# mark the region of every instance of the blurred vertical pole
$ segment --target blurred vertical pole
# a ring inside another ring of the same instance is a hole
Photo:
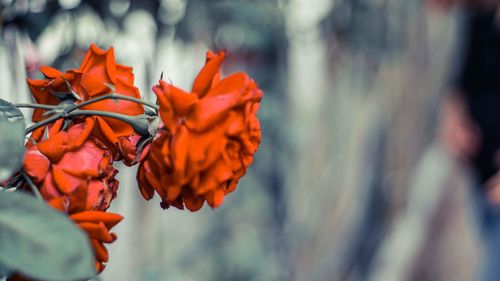
[[[414,187],[412,174],[415,164],[433,136],[436,125],[437,102],[448,78],[451,55],[457,47],[454,40],[454,22],[434,17],[428,19],[419,1],[327,1],[303,2],[289,1],[287,21],[289,43],[289,85],[291,132],[295,152],[293,164],[288,168],[290,196],[289,230],[291,234],[294,270],[291,275],[297,280],[365,280],[386,227],[405,206],[409,189]],[[330,34],[321,34],[320,23],[330,16],[337,25],[344,21],[345,29],[336,34],[338,26],[334,26]],[[439,170],[425,169],[418,177],[431,177]],[[435,164],[439,157],[431,157],[423,165]],[[454,205],[459,215],[465,206]],[[406,277],[412,272],[404,271]]]
[[[288,169],[290,200],[289,229],[291,234],[292,256],[292,276],[294,280],[354,280],[349,274],[359,243],[363,239],[360,235],[365,219],[372,220],[365,213],[370,194],[370,181],[378,167],[369,165],[377,163],[383,151],[370,142],[371,134],[378,132],[377,102],[366,94],[374,89],[367,89],[376,69],[365,60],[350,49],[339,50],[333,35],[325,36],[322,24],[343,1],[317,1],[313,4],[308,1],[291,1],[287,16],[289,43],[289,82],[290,112],[293,148],[295,153],[293,163]],[[343,18],[350,22],[350,10],[344,10]],[[361,33],[355,35],[376,37],[378,35]],[[368,154],[370,149],[377,153]]]
[[[122,215],[125,219],[115,228],[118,234],[118,242],[109,246],[111,261],[101,277],[105,280],[121,280],[125,281],[146,280],[145,273],[148,263],[157,252],[148,253],[146,249],[150,249],[151,244],[155,229],[150,227],[151,220],[148,215],[148,210],[138,191],[136,179],[137,167],[127,168],[120,164],[116,164],[122,166],[118,175],[120,182],[119,196],[113,203],[110,210]],[[113,43],[117,56],[117,60],[126,65],[132,65],[135,78],[134,84],[139,88],[143,98],[151,100],[149,71],[152,67],[153,57],[156,51],[156,25],[152,16],[148,11],[138,9],[128,13],[124,19],[124,32],[119,32]]]
[[[287,128],[293,151],[293,162],[286,168],[287,178],[289,210],[287,229],[289,233],[292,254],[290,262],[290,280],[306,280],[311,276],[315,261],[313,245],[311,243],[319,229],[318,220],[324,210],[316,198],[325,195],[323,189],[329,189],[329,186],[322,186],[318,179],[324,177],[325,167],[320,166],[328,163],[328,157],[324,152],[325,146],[329,145],[331,136],[326,126],[322,104],[325,100],[325,96],[332,94],[329,89],[330,74],[329,70],[327,41],[321,36],[320,23],[329,12],[334,2],[330,0],[292,0],[287,2],[285,14],[288,42],[288,69],[289,123]]]
[[[391,225],[372,264],[369,280],[472,280],[477,253],[475,248],[469,203],[468,180],[465,171],[457,167],[439,144],[430,142],[437,127],[437,113],[441,96],[447,89],[450,76],[456,66],[456,54],[460,52],[460,18],[458,12],[447,15],[438,11],[427,11],[420,6],[418,16],[409,22],[414,24],[408,26],[408,47],[404,50],[408,59],[406,63],[399,65],[403,68],[400,74],[393,73],[392,79],[397,78],[406,73],[406,87],[411,91],[401,91],[393,93],[392,99],[397,98],[391,105],[393,116],[389,115],[392,124],[387,132],[391,137],[387,145],[392,148],[392,155],[387,155],[388,171],[400,171],[389,181],[392,195],[392,218],[389,217]],[[415,28],[415,22],[424,27]]]
[[[28,91],[26,81],[25,46],[23,46],[24,39],[17,29],[11,28],[4,30],[3,31],[0,26],[0,98],[13,103],[30,102],[30,95]],[[25,116],[29,116],[25,119],[30,120],[29,118],[31,110],[25,109],[23,107],[22,111]]]

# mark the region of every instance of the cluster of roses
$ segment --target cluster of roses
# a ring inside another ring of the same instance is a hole
[[[103,243],[112,243],[117,237],[109,230],[123,218],[118,214],[106,212],[118,191],[117,171],[113,166],[113,161],[122,161],[128,166],[139,164],[137,179],[141,193],[145,199],[151,199],[156,191],[161,198],[163,208],[174,206],[181,209],[185,207],[192,211],[200,209],[205,201],[213,208],[220,206],[225,195],[232,192],[252,161],[261,139],[260,127],[256,115],[262,95],[255,82],[243,73],[236,73],[221,80],[220,69],[226,52],[213,53],[208,51],[205,65],[196,78],[190,94],[161,80],[153,89],[159,103],[149,110],[140,102],[141,97],[138,89],[134,85],[134,77],[131,67],[116,64],[112,47],[107,52],[92,44],[79,68],[62,72],[50,67],[40,68],[46,79],[28,81],[29,88],[40,107],[34,110],[32,121],[42,125],[33,131],[27,143],[23,171],[49,205],[67,214],[88,236],[95,255],[97,271],[102,271],[108,259],[108,253]],[[139,130],[134,122],[154,119],[158,114],[161,122],[149,122],[153,129]],[[114,92],[122,98],[104,98]],[[28,188],[27,182],[20,188]],[[115,116],[135,117],[128,119]]]

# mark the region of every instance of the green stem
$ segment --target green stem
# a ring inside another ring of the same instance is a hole
[[[142,135],[148,135],[149,137],[148,125],[147,121],[130,116],[111,112],[91,110],[76,110],[79,108],[106,99],[120,99],[140,103],[155,109],[158,110],[160,106],[139,99],[117,94],[110,94],[89,100],[73,106],[63,112],[60,112],[45,119],[29,127],[25,131],[25,135],[37,129],[58,119],[68,117],[72,117],[80,115],[87,115],[85,116],[94,115],[118,119],[131,125],[135,131]],[[28,104],[19,104],[27,107],[27,105],[33,106],[33,108],[39,108],[50,109],[57,108],[57,106]]]
[[[45,109],[49,110],[57,108],[57,106],[51,105],[40,104],[22,103],[13,104],[13,105],[19,108],[30,108],[41,109]]]
[[[114,93],[110,94],[91,99],[76,105],[67,111],[68,113],[72,111],[87,105],[107,99],[117,99],[126,100],[142,104],[157,110],[159,109],[159,106],[155,104],[139,99],[132,97],[127,96]]]
[[[51,116],[29,127],[25,130],[25,134],[28,134],[41,127],[45,125],[55,121],[63,117],[63,113],[58,113],[56,114]]]
[[[75,111],[68,113],[66,117],[85,116],[100,116],[112,118],[125,122],[131,125],[134,130],[141,135],[145,135],[149,136],[149,132],[148,129],[149,125],[148,121],[137,116],[132,116],[121,114],[111,112],[92,110],[75,110]]]
[[[23,171],[21,171],[21,173],[23,177],[26,182],[30,187],[32,191],[38,199],[44,201],[42,196],[35,184],[34,184],[29,176]]]

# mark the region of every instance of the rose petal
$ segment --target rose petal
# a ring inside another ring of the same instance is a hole
[[[92,44],[85,57],[79,69],[83,74],[81,83],[88,93],[90,97],[110,92],[110,89],[104,84],[114,84],[116,81],[116,67],[114,55],[114,50],[112,47],[106,51],[99,48],[94,44]]]
[[[114,213],[105,212],[99,211],[84,211],[86,212],[82,212],[71,215],[70,218],[74,221],[78,223],[81,222],[92,222],[96,223],[101,222],[105,224],[108,229],[110,229],[120,222],[123,218],[121,215]]]
[[[109,255],[107,250],[104,246],[102,242],[100,242],[96,239],[90,239],[92,247],[93,247],[96,258],[99,262],[107,262],[109,259]]]
[[[205,196],[207,202],[212,208],[216,208],[220,206],[223,202],[224,198],[224,192],[221,190],[214,190],[210,192]]]
[[[60,76],[64,73],[56,69],[49,66],[42,66],[38,69],[48,78],[55,78]]]
[[[23,170],[32,178],[34,182],[38,183],[44,180],[49,171],[50,163],[49,159],[38,150],[36,149],[27,149],[26,152],[24,161],[23,166]]]
[[[192,91],[197,94],[199,98],[202,98],[207,92],[210,88],[214,79],[218,73],[221,65],[225,57],[226,52],[221,50],[217,55],[209,54],[207,52],[207,61],[205,65],[201,70],[195,79],[193,84]]]
[[[223,95],[208,97],[199,101],[196,105],[192,113],[185,122],[187,127],[198,132],[204,131],[214,126],[219,122],[225,118],[230,110],[240,102],[240,97],[236,94],[227,94]]]
[[[169,85],[167,95],[173,107],[174,113],[181,117],[183,117],[189,114],[195,105],[198,101],[198,97],[194,94],[188,93],[174,86]]]
[[[85,230],[90,238],[99,240],[106,243],[110,243],[114,241],[116,239],[109,232],[106,228],[104,224],[102,222],[96,223],[84,222],[80,222],[82,223],[78,223],[78,226]]]

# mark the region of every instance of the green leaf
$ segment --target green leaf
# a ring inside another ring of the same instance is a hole
[[[96,275],[94,268],[94,257],[86,234],[82,231],[63,214],[59,212],[33,197],[19,192],[0,191],[0,266],[12,272],[18,272],[26,276],[40,280],[63,281],[88,279]]]
[[[24,117],[19,109],[7,101],[0,99],[0,181],[8,179],[11,175],[21,167],[24,154],[24,140],[25,136],[24,131]]]

